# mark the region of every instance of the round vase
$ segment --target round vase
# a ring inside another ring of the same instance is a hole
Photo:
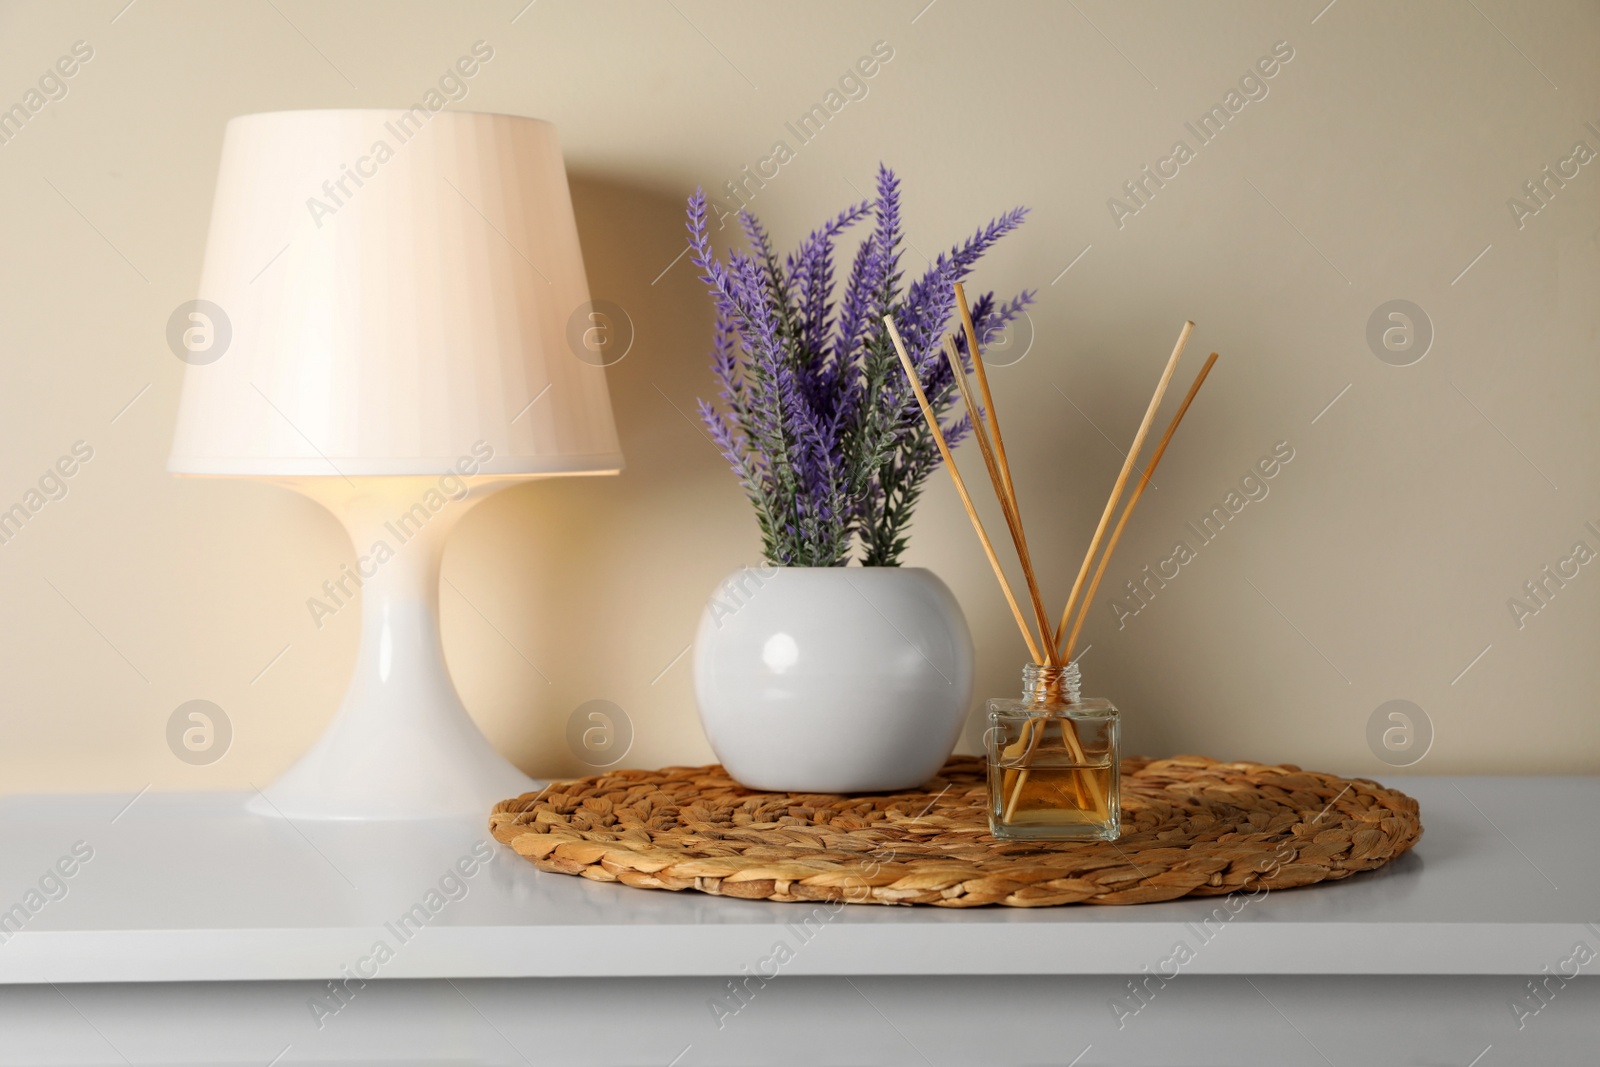
[[[953,751],[967,716],[973,689],[973,643],[960,607],[947,586],[931,570],[894,567],[742,567],[721,582],[701,615],[694,650],[695,686],[701,720],[711,746],[728,772],[746,787],[767,791],[838,793],[891,791],[916,787],[935,775]]]

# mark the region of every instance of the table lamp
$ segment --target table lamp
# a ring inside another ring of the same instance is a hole
[[[462,705],[445,665],[438,623],[440,564],[446,534],[469,506],[491,492],[533,477],[617,473],[623,465],[601,359],[569,341],[571,323],[590,324],[589,294],[556,130],[544,121],[499,115],[428,110],[328,110],[255,114],[232,119],[226,129],[198,299],[175,314],[174,349],[187,361],[169,470],[178,475],[262,478],[294,489],[332,509],[351,536],[357,559],[332,587],[306,590],[332,609],[360,590],[361,636],[355,673],[339,712],[311,749],[251,803],[254,810],[291,819],[382,819],[485,816],[494,802],[535,785],[493,749]]]

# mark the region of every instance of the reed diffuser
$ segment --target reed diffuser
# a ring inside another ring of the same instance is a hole
[[[1082,697],[1074,652],[1091,604],[1124,529],[1180,423],[1218,357],[1213,351],[1200,371],[1131,490],[1127,483],[1195,324],[1185,322],[1106,503],[1057,625],[1051,626],[1033,567],[999,421],[978,343],[978,334],[961,284],[953,287],[978,390],[975,395],[954,333],[945,337],[943,346],[1026,583],[1028,612],[1018,601],[952,455],[943,430],[891,316],[883,320],[924,417],[1033,660],[1024,667],[1022,698],[989,700],[985,744],[988,763],[990,829],[995,838],[1017,840],[1115,839],[1120,832],[1119,710],[1107,700]],[[1129,492],[1114,526],[1110,522],[1125,491]]]

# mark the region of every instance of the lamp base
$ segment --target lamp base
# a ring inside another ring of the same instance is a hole
[[[403,820],[471,817],[485,820],[496,801],[538,788],[538,784],[497,753],[463,707],[445,664],[438,623],[440,561],[448,531],[473,502],[508,484],[509,480],[487,481],[468,488],[460,478],[403,477],[296,478],[283,483],[327,505],[344,523],[356,547],[362,602],[361,640],[356,669],[341,709],[319,740],[299,761],[247,805],[253,813],[296,820]]]
[[[498,754],[461,707],[415,701],[373,703],[357,708],[348,702],[311,750],[245,805],[251,813],[294,820],[412,820],[434,818],[474,818],[485,823],[494,803],[543,786]]]

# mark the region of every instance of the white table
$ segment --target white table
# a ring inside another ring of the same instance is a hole
[[[0,1064],[387,1064],[1048,1064],[1499,1065],[1600,1063],[1600,958],[1600,779],[1392,778],[1421,802],[1426,834],[1417,849],[1387,869],[1336,885],[1267,894],[1229,913],[1221,897],[1142,906],[1039,909],[817,908],[638,890],[540,873],[471,823],[293,824],[246,815],[240,795],[11,797],[0,804]],[[446,879],[457,861],[494,848],[494,859]],[[764,970],[776,978],[747,980],[742,1002],[729,993],[729,979]],[[1578,971],[1577,979],[1547,979],[1537,1000],[1527,982],[1547,972]]]

